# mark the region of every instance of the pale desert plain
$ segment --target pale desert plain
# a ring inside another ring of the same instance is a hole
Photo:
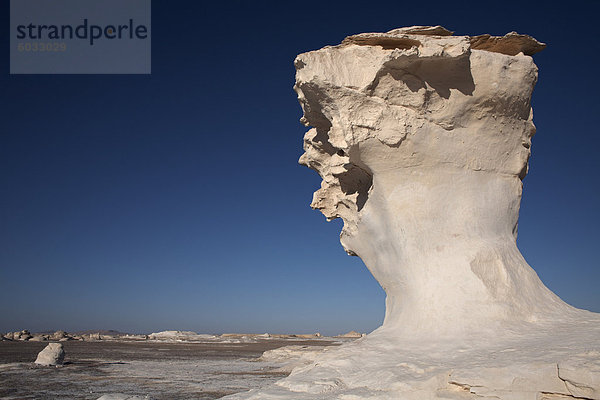
[[[238,334],[209,335],[183,331],[168,331],[145,335],[131,335],[109,331],[72,334],[60,331],[49,334],[31,334],[26,331],[4,334],[0,343],[0,398],[8,400],[31,399],[123,400],[150,399],[162,400],[175,399],[189,399],[208,400],[264,386],[287,376],[294,367],[305,364],[324,348],[356,340],[361,334],[352,332],[336,337],[323,337],[314,334],[298,335]],[[38,354],[50,344],[60,345],[64,350],[64,359],[57,365],[43,365]]]
[[[33,365],[37,353],[56,337],[37,339],[27,332],[11,333],[0,345],[0,396],[5,399],[70,398],[113,400],[145,398],[260,400],[293,399],[387,400],[480,399],[523,400],[600,399],[600,314],[571,307],[545,286],[516,246],[520,203],[535,129],[530,99],[539,74],[533,57],[546,46],[530,36],[513,32],[500,36],[455,36],[442,26],[412,26],[381,33],[362,33],[347,37],[341,44],[303,53],[296,58],[296,91],[304,113],[301,121],[307,126],[301,163],[317,171],[323,181],[311,204],[329,219],[342,218],[344,225],[339,239],[347,254],[360,257],[387,294],[384,324],[366,336],[352,332],[335,338],[312,335],[204,335],[177,331],[130,337],[59,337],[66,353],[62,367]]]

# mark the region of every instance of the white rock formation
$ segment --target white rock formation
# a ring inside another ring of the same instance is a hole
[[[364,335],[360,333],[355,331],[351,331],[337,336],[335,337],[342,338],[359,338],[363,336]]]
[[[538,74],[531,56],[545,46],[529,36],[510,33],[503,37],[479,36],[454,36],[442,27],[414,27],[347,37],[342,44],[299,55],[296,60],[296,90],[305,115],[301,121],[312,128],[306,133],[301,163],[315,169],[324,179],[311,204],[329,219],[343,218],[341,243],[349,254],[359,256],[386,291],[386,315],[382,327],[357,342],[326,350],[309,366],[298,368],[274,387],[233,397],[271,400],[277,398],[378,399],[466,399],[485,398],[530,400],[576,398],[600,399],[600,315],[572,308],[546,288],[523,258],[516,245],[518,213],[534,129],[530,99]]]
[[[46,366],[55,366],[62,365],[64,360],[65,354],[63,349],[63,345],[59,343],[49,343],[38,355],[35,361],[35,364]]]
[[[281,372],[290,373],[295,368],[307,365],[313,362],[323,351],[327,347],[323,346],[291,345],[290,345],[266,351],[262,355],[258,360],[259,361],[282,363],[283,365],[275,370],[274,372]]]
[[[65,331],[60,330],[55,332],[50,336],[51,341],[52,340],[56,340],[56,341],[67,338],[71,338],[70,337]]]
[[[26,341],[30,340],[33,336],[31,334],[28,330],[21,330],[23,331],[14,332],[10,332],[2,336],[6,340],[15,340]]]
[[[189,331],[164,331],[156,333],[152,333],[147,337],[151,340],[177,341],[193,341],[212,340],[217,338],[213,335],[199,334],[195,332]]]

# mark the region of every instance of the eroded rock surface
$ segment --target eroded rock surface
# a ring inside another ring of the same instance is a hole
[[[371,334],[353,343],[321,352],[313,362],[294,369],[290,376],[271,388],[232,397],[259,399],[465,399],[486,398],[531,400],[569,398],[599,399],[598,366],[600,343],[600,315],[571,307],[546,288],[518,250],[516,243],[519,206],[535,129],[530,102],[538,71],[530,56],[546,46],[531,37],[512,32],[504,36],[456,36],[440,26],[399,28],[385,33],[367,33],[349,36],[341,44],[302,54],[296,58],[296,90],[304,115],[301,120],[309,129],[304,138],[304,151],[299,162],[317,171],[324,180],[311,205],[329,219],[343,218],[341,242],[348,253],[360,257],[387,293],[384,325]]]
[[[38,355],[35,361],[35,364],[46,366],[58,366],[62,365],[64,360],[65,354],[62,344],[58,343],[49,343]]]

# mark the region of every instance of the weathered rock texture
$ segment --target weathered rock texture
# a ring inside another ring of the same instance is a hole
[[[479,36],[453,36],[443,27],[409,27],[382,33],[368,33],[350,36],[340,44],[297,56],[296,92],[305,114],[301,121],[311,127],[304,137],[304,153],[299,162],[317,171],[324,179],[311,204],[329,219],[343,218],[341,243],[350,255],[359,255],[387,293],[384,326],[355,343],[324,351],[313,364],[297,369],[274,388],[244,396],[253,398],[426,399],[467,399],[482,398],[519,399],[600,398],[600,315],[572,308],[546,288],[518,250],[516,240],[522,181],[527,172],[534,127],[530,102],[538,71],[530,56],[546,46],[529,36],[510,33],[503,37]]]
[[[63,345],[59,343],[49,343],[38,355],[35,364],[46,366],[58,366],[63,364],[65,353],[63,349]]]

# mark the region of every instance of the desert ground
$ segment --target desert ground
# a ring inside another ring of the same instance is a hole
[[[62,342],[66,354],[64,365],[57,367],[41,367],[33,363],[39,353],[49,342],[13,341],[0,341],[0,399],[84,399],[95,400],[104,395],[120,393],[158,400],[196,399],[208,400],[266,385],[275,381],[288,374],[289,370],[281,367],[286,363],[279,360],[264,360],[260,358],[263,352],[291,345],[302,348],[319,349],[340,343],[334,339],[325,338],[305,339],[296,337],[290,338],[273,338],[249,337],[232,344],[230,340],[199,343],[180,341],[133,341],[129,340],[67,341]]]

